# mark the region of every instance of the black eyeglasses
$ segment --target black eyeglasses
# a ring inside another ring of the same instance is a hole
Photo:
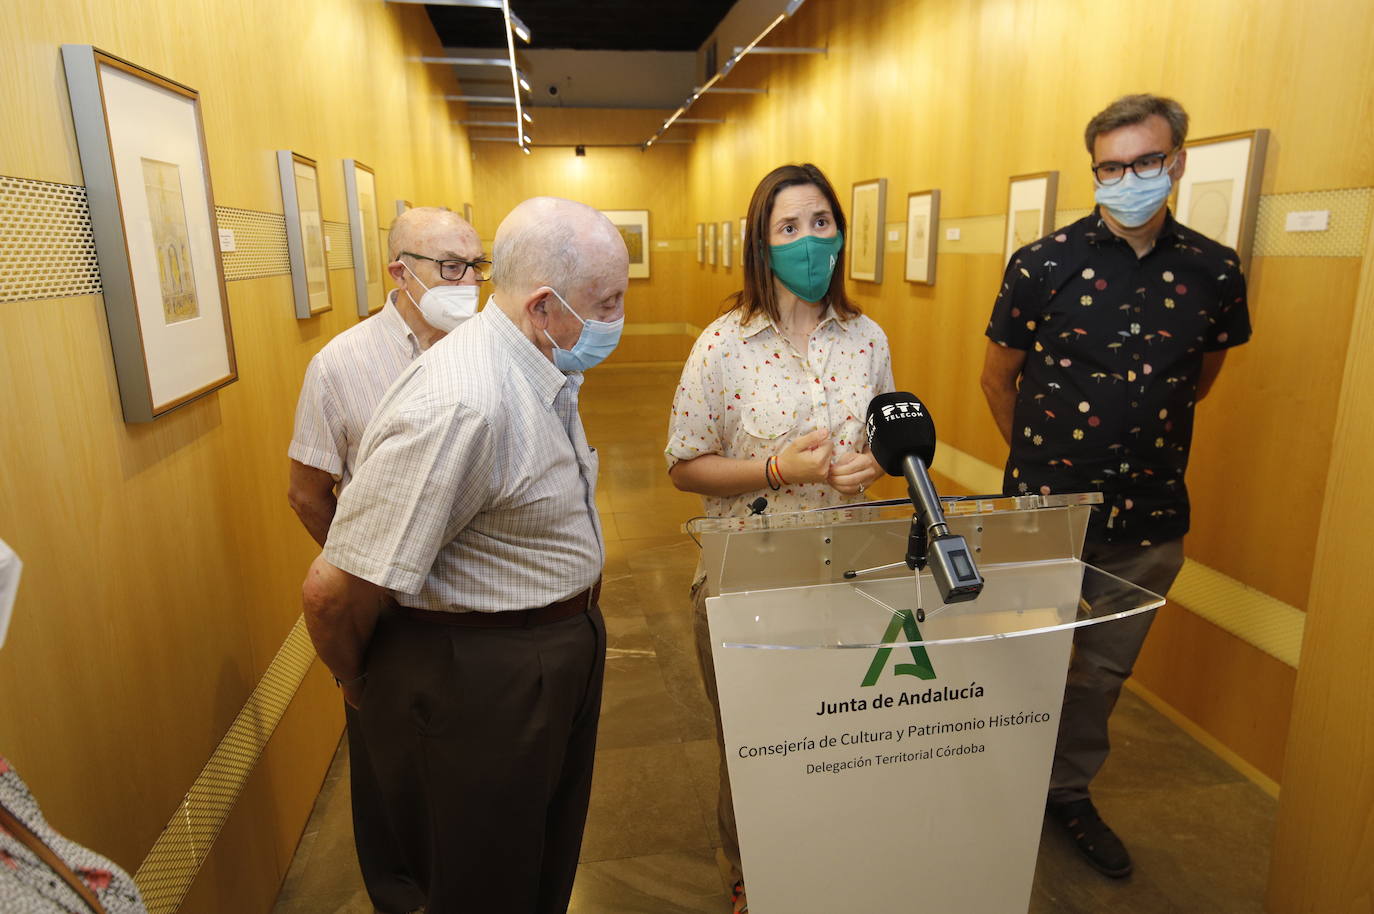
[[[1165,170],[1165,163],[1175,149],[1167,153],[1152,153],[1141,157],[1129,163],[1109,161],[1092,166],[1092,171],[1098,183],[1104,186],[1110,186],[1120,182],[1128,170],[1134,172],[1138,178],[1147,179],[1156,177]]]
[[[452,282],[461,281],[465,276],[468,269],[472,268],[476,273],[480,282],[490,280],[492,269],[491,261],[484,259],[469,261],[458,259],[438,259],[410,252],[403,251],[400,255],[433,262],[439,265],[440,276],[443,280]]]

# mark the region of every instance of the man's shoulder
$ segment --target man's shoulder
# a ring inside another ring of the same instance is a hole
[[[361,321],[337,334],[325,344],[313,358],[323,368],[329,370],[346,369],[354,372],[361,368],[375,367],[371,356],[380,344],[387,342],[388,328],[384,326],[380,313]]]
[[[1176,246],[1181,252],[1191,254],[1209,263],[1220,263],[1227,266],[1238,266],[1241,258],[1234,249],[1205,235],[1179,222],[1174,222]]]
[[[473,321],[468,321],[430,347],[403,376],[406,393],[406,409],[446,411],[458,405],[487,417],[499,412],[504,392],[511,380],[511,366],[501,342],[490,331]]]

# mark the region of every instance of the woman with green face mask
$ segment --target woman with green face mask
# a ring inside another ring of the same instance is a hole
[[[670,478],[677,488],[702,495],[705,515],[747,515],[754,500],[765,496],[769,515],[862,501],[865,487],[884,474],[868,451],[863,425],[869,400],[894,389],[889,348],[884,332],[849,300],[844,288],[845,215],[829,182],[815,165],[780,166],[764,177],[751,198],[742,245],[743,289],[731,296],[729,309],[700,335],[684,367],[675,397],[666,450]],[[734,871],[736,912],[747,911],[729,781],[722,748],[721,789],[718,804],[723,849]],[[719,709],[705,608],[704,575],[699,567],[692,591],[698,654],[709,695],[717,712],[717,737],[721,740]]]

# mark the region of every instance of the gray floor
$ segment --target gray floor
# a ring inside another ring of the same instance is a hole
[[[725,914],[729,909],[717,848],[714,808],[717,762],[712,720],[694,656],[687,589],[696,560],[696,546],[674,530],[695,511],[694,501],[668,488],[656,437],[664,422],[677,368],[607,367],[590,374],[582,405],[589,438],[602,452],[601,506],[609,558],[602,604],[610,638],[595,783],[572,910],[576,914]],[[1043,835],[1030,912],[1261,912],[1277,803],[1137,698],[1125,694],[1113,719],[1114,753],[1093,788],[1098,806],[1132,851],[1137,870],[1128,880],[1107,880],[1079,861],[1067,838],[1047,829]],[[353,852],[349,817],[346,750],[341,744],[280,894],[276,914],[370,913]]]

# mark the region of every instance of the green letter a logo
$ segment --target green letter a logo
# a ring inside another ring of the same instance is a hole
[[[882,643],[891,643],[899,640],[910,641],[920,641],[922,637],[911,610],[899,610],[894,616],[882,639]],[[894,665],[893,675],[911,675],[923,680],[936,679],[936,674],[925,648],[919,645],[911,645],[913,663],[898,663]],[[893,649],[888,646],[877,650],[862,684],[863,688],[876,684]]]

